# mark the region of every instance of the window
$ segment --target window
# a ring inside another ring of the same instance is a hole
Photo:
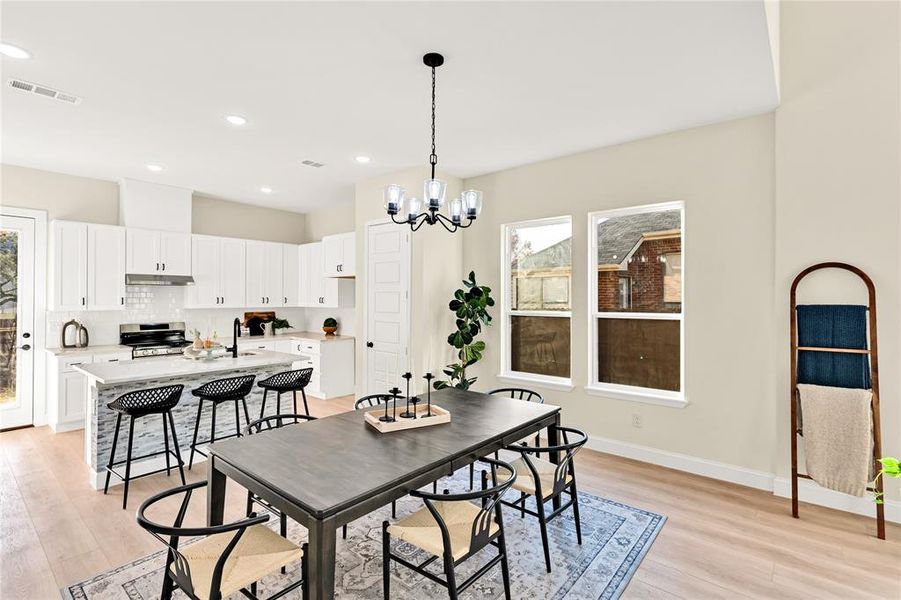
[[[504,225],[504,253],[502,270],[505,286],[502,304],[504,350],[501,376],[520,377],[550,384],[568,384],[571,373],[570,356],[570,332],[572,267],[571,252],[572,231],[570,218],[566,217]]]
[[[594,213],[590,217],[589,289],[591,294],[591,379],[588,389],[607,396],[649,400],[653,402],[679,406],[684,404],[683,375],[683,207],[680,202]]]

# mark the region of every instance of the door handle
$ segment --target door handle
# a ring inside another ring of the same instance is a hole
[[[162,263],[162,270],[164,271],[166,270],[166,266],[165,263]]]
[[[374,343],[370,341],[369,340],[366,344],[366,345],[368,348],[372,348],[374,347]]]
[[[156,270],[159,271],[160,269],[160,263],[156,263]]]
[[[19,347],[22,350],[27,351],[31,349],[31,347],[29,344],[25,344]]]
[[[27,339],[31,337],[31,334],[28,332],[24,332],[22,335],[23,338]]]

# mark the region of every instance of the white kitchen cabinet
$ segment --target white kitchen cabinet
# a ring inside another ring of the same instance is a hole
[[[63,221],[53,221],[51,237],[52,275],[52,309],[61,311],[72,310],[83,310],[87,308],[87,224]]]
[[[186,305],[191,308],[243,307],[245,303],[245,242],[242,240],[201,235],[193,235],[191,248],[192,265],[191,270],[195,283],[186,290]]]
[[[282,301],[281,305],[287,307],[302,306],[300,291],[300,246],[292,244],[283,244],[282,279]]]
[[[129,274],[164,274],[186,276],[191,274],[191,235],[186,233],[126,228],[126,269]]]
[[[126,263],[126,234],[124,228],[118,226],[92,225],[87,226],[87,308],[94,310],[115,310],[124,308],[126,291],[125,281]]]
[[[322,276],[327,277],[355,277],[355,232],[326,236],[322,240]]]
[[[303,306],[314,307],[339,307],[339,292],[338,279],[323,276],[323,243],[313,243],[300,246],[305,255],[302,265],[300,276],[306,285],[306,300]]]
[[[125,300],[125,231],[122,227],[53,220],[51,239],[51,309],[56,310],[114,310],[123,308]]]
[[[250,307],[267,306],[283,306],[282,285],[282,244],[270,242],[246,241],[246,262],[245,266],[246,278],[246,306]]]
[[[54,432],[70,431],[83,428],[87,409],[88,396],[86,379],[83,374],[74,370],[75,365],[131,360],[131,352],[124,350],[114,350],[106,352],[93,352],[88,348],[83,352],[56,354],[51,351],[48,363],[48,383],[47,387],[48,407],[48,424]]]
[[[354,338],[337,337],[329,340],[295,338],[293,352],[300,355],[300,359],[294,364],[294,368],[313,368],[313,373],[306,393],[314,397],[327,399],[354,394]]]

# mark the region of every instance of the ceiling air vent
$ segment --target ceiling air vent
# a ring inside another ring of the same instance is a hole
[[[48,98],[71,104],[77,104],[81,102],[81,98],[77,96],[60,91],[46,86],[12,78],[10,78],[7,83],[12,88],[31,93]]]
[[[307,160],[303,160],[302,163],[303,165],[315,168],[320,168],[324,166],[324,163],[320,163],[315,161]]]

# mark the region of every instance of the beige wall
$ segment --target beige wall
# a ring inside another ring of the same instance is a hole
[[[305,225],[304,242],[313,242],[321,240],[324,236],[349,232],[355,229],[355,207],[353,201],[348,201],[305,214]]]
[[[412,371],[417,379],[428,370],[439,374],[442,366],[453,359],[451,350],[446,343],[446,338],[454,326],[453,316],[446,308],[454,290],[459,286],[462,269],[462,235],[448,233],[439,225],[425,226],[411,236],[411,341],[410,350]],[[418,196],[424,181],[429,175],[427,167],[422,166],[358,183],[355,187],[355,216],[357,239],[356,310],[357,334],[362,337],[365,332],[366,265],[365,258],[365,229],[367,223],[388,218],[383,207],[383,188],[390,183],[400,184]],[[366,393],[366,349],[363,337],[356,347],[357,394]],[[448,183],[447,197],[452,198],[460,194],[462,187],[461,179],[439,173],[438,177]]]
[[[773,315],[773,118],[771,114],[679,132],[530,165],[468,180],[465,185],[483,190],[486,198],[482,216],[464,235],[463,264],[494,290],[500,290],[501,224],[524,220],[569,215],[573,221],[572,392],[546,391],[546,400],[564,407],[564,422],[598,436],[770,472],[774,469],[773,446],[775,442],[771,346]],[[588,212],[662,202],[681,199],[685,204],[685,301],[686,396],[690,404],[684,408],[665,407],[587,395],[583,388],[588,382],[588,295],[587,284]],[[496,377],[501,363],[500,322],[487,330],[488,351],[476,370],[480,391],[502,386]],[[642,415],[643,428],[633,428],[632,414]]]
[[[299,243],[304,241],[305,215],[297,213],[234,202],[200,195],[194,193],[192,205],[192,229],[193,233],[289,243]]]
[[[775,299],[778,317],[775,344],[778,372],[776,384],[779,474],[788,474],[789,456],[789,363],[786,349],[789,313],[787,309],[789,285],[798,271],[811,264],[831,260],[853,263],[868,272],[877,286],[880,379],[885,455],[901,455],[901,352],[901,291],[899,287],[899,224],[901,217],[901,95],[898,88],[901,75],[901,45],[899,4],[894,2],[783,2],[781,20],[782,104],[776,112],[776,142]],[[824,273],[800,289],[800,301],[867,303],[861,283],[853,277]],[[886,497],[898,499],[898,487]]]
[[[118,224],[119,204],[119,187],[117,182],[82,177],[4,164],[0,168],[0,204],[48,211],[48,219],[62,219],[105,224]],[[303,214],[255,206],[194,194],[192,206],[192,227],[194,233],[293,243],[304,242],[305,218]]]
[[[118,225],[118,186],[116,182],[80,177],[10,165],[2,164],[0,168],[0,205],[4,205],[48,211],[48,219],[64,219]]]

